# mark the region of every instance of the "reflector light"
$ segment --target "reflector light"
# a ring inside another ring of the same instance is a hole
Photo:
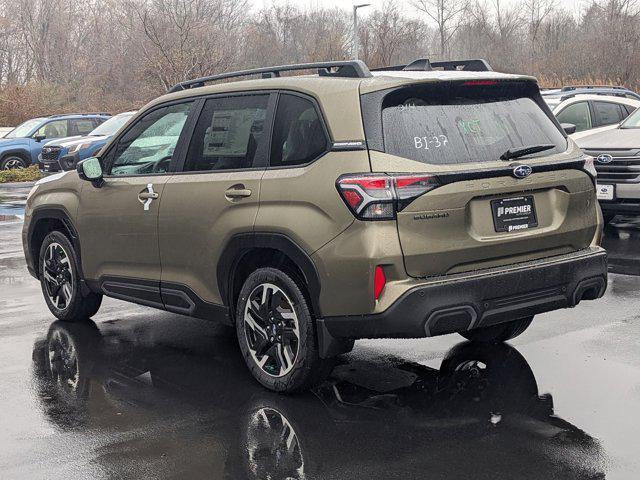
[[[375,300],[378,300],[386,284],[386,277],[384,271],[382,267],[378,265],[375,270],[374,285],[374,296]]]

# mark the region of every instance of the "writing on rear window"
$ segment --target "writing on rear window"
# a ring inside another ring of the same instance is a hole
[[[414,137],[414,145],[416,149],[422,149],[439,148],[448,144],[448,139],[446,135],[435,135],[431,136],[418,136]]]
[[[560,130],[537,102],[538,93],[535,84],[519,84],[472,88],[462,85],[446,83],[442,85],[414,86],[399,89],[388,94],[382,102],[382,130],[385,152],[408,159],[429,164],[454,164],[498,161],[507,150],[529,145],[553,144],[556,148],[540,153],[532,154],[527,157],[548,155],[566,150],[567,141]]]

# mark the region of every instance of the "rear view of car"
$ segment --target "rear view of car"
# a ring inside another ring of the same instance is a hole
[[[372,173],[341,176],[337,184],[343,198],[358,220],[346,235],[337,238],[330,247],[331,254],[341,255],[341,267],[330,272],[337,277],[349,262],[344,256],[358,229],[375,247],[363,242],[363,251],[353,250],[359,260],[369,252],[385,252],[382,257],[369,258],[368,271],[375,271],[370,315],[323,319],[330,332],[338,336],[393,337],[415,337],[457,332],[473,340],[500,341],[519,335],[529,324],[535,314],[577,304],[580,300],[601,297],[606,285],[606,262],[603,250],[598,247],[602,228],[594,192],[595,176],[592,163],[566,135],[541,98],[535,79],[493,74],[441,73],[431,81],[428,73],[384,71],[379,74],[399,78],[395,86],[388,78],[381,86],[363,81],[361,104]],[[397,224],[397,245],[389,234],[374,240],[366,232],[390,220]],[[332,290],[346,304],[354,293],[352,288],[343,295]]]
[[[408,65],[372,71],[361,61],[341,61],[273,67],[217,75],[181,82],[167,95],[149,104],[103,148],[98,157],[79,162],[76,172],[39,185],[27,202],[23,232],[26,262],[34,276],[54,264],[56,276],[40,275],[45,300],[53,314],[64,320],[93,316],[105,295],[200,318],[217,318],[235,326],[241,354],[255,379],[269,389],[288,392],[309,388],[322,380],[332,368],[332,357],[350,350],[357,338],[415,338],[458,333],[471,340],[496,343],[521,335],[536,315],[602,297],[607,283],[606,252],[599,246],[602,230],[593,163],[566,134],[541,97],[535,78],[493,72],[484,60],[430,62],[422,58]],[[52,218],[37,214],[42,206],[46,216],[58,205],[66,206]],[[280,75],[300,70],[315,70],[317,75]],[[249,81],[219,82],[251,75],[261,78]],[[59,231],[50,228],[72,212]],[[75,227],[75,235],[65,233],[67,223]]]

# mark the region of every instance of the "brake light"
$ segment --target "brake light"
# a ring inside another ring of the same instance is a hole
[[[375,300],[378,300],[386,284],[386,277],[384,271],[382,267],[378,265],[375,270],[374,283],[374,296]]]
[[[497,85],[498,83],[497,81],[491,80],[475,80],[473,81],[467,81],[462,84],[464,86],[484,86]]]
[[[386,220],[395,218],[396,212],[401,211],[416,198],[439,186],[437,178],[431,175],[421,175],[401,174],[395,175],[355,174],[340,177],[337,182],[337,188],[348,207],[356,217],[365,220]]]

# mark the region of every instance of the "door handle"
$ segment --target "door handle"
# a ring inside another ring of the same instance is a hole
[[[138,197],[139,200],[143,205],[145,211],[148,211],[150,206],[151,202],[159,197],[158,193],[154,192],[152,183],[147,185],[146,189],[139,192]]]
[[[238,198],[249,197],[252,193],[251,189],[242,188],[245,187],[241,185],[237,187],[232,187],[226,190],[225,192],[225,196],[229,198]]]
[[[139,193],[138,198],[142,200],[151,199],[157,199],[159,196],[160,195],[154,192],[155,193],[145,192],[147,191],[143,192],[140,192],[140,195]]]

